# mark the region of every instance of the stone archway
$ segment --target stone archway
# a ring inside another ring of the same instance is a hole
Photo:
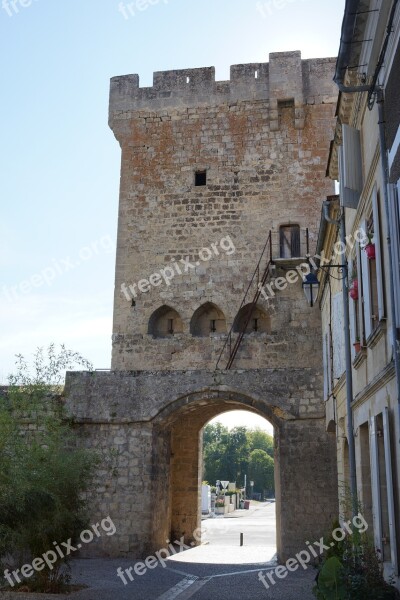
[[[275,427],[275,451],[277,527],[277,545],[279,561],[285,561],[304,548],[306,541],[318,540],[326,533],[337,513],[335,436],[326,432],[324,413],[319,400],[313,400],[318,382],[305,370],[262,369],[258,370],[214,372],[209,371],[68,373],[66,386],[67,404],[86,445],[116,450],[117,459],[117,476],[110,489],[96,495],[93,499],[93,518],[99,518],[111,513],[116,522],[118,533],[107,546],[106,552],[113,555],[130,554],[141,557],[165,547],[166,540],[184,538],[186,543],[195,542],[193,533],[200,524],[200,493],[201,429],[213,416],[234,408],[250,410],[268,419]],[[102,552],[101,539],[95,550]]]
[[[164,409],[154,420],[155,436],[158,440],[168,437],[170,448],[170,461],[166,461],[164,468],[169,471],[169,484],[168,503],[161,518],[155,525],[153,535],[159,538],[159,543],[166,537],[176,540],[183,538],[187,544],[198,543],[198,536],[193,534],[201,525],[201,492],[202,440],[202,430],[205,424],[214,417],[222,413],[233,409],[242,410],[247,410],[264,417],[268,416],[251,407],[252,399],[238,392],[230,391],[226,394],[215,390],[206,392],[194,393],[184,399],[179,399]],[[278,419],[273,415],[272,411],[268,411],[270,422],[278,423]],[[156,490],[156,495],[161,498],[164,490]],[[280,511],[280,502],[277,496],[277,511]],[[158,487],[157,480],[154,487]]]

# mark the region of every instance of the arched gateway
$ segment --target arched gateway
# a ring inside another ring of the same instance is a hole
[[[316,250],[322,200],[335,189],[324,175],[335,121],[336,89],[332,80],[336,59],[301,60],[300,52],[271,53],[269,63],[232,66],[230,81],[216,81],[214,68],[155,73],[153,88],[141,88],[136,74],[111,79],[109,124],[121,147],[122,159],[114,306],[112,372],[70,373],[67,377],[67,403],[83,443],[112,453],[113,477],[108,466],[100,469],[97,490],[93,497],[93,519],[110,515],[117,525],[116,535],[86,548],[118,556],[128,552],[140,557],[164,547],[167,539],[183,538],[190,543],[200,518],[201,427],[212,417],[230,408],[246,408],[268,418],[275,427],[277,515],[277,541],[280,560],[287,558],[324,535],[337,511],[335,435],[325,431],[325,405],[323,401],[320,311],[307,305],[300,284],[306,255]],[[280,227],[296,226],[296,252],[281,254]]]
[[[110,515],[117,526],[117,534],[102,548],[101,543],[95,548],[116,556],[125,553],[143,557],[165,547],[166,540],[184,539],[189,544],[195,541],[193,534],[200,523],[201,446],[201,429],[210,419],[224,411],[241,408],[252,411],[268,419],[275,427],[276,504],[277,516],[277,543],[279,559],[285,560],[303,548],[306,541],[318,540],[328,530],[337,511],[335,436],[325,432],[325,416],[317,397],[320,387],[320,379],[313,368],[286,371],[275,369],[237,371],[131,372],[69,373],[67,379],[68,408],[75,416],[79,432],[87,445],[105,450],[114,448],[115,477],[110,477],[106,468],[93,501],[93,519]]]

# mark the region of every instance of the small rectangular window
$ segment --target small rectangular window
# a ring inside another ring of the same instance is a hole
[[[195,174],[195,186],[205,186],[207,182],[207,171],[205,170],[201,171],[197,171]]]
[[[172,335],[174,334],[174,324],[173,319],[168,319],[168,333]]]
[[[280,226],[280,258],[296,258],[300,257],[300,229],[299,225],[290,225],[286,226]]]
[[[210,323],[210,331],[214,333],[215,331],[216,333],[216,320],[211,320]]]

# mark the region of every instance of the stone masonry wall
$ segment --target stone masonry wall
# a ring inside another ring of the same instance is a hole
[[[83,445],[110,453],[110,459],[99,467],[97,486],[91,499],[93,523],[109,515],[117,526],[117,533],[112,537],[101,537],[95,545],[84,547],[87,555],[132,556],[143,557],[165,547],[167,540],[184,538],[186,544],[198,543],[194,533],[200,522],[201,451],[202,428],[213,417],[229,410],[247,409],[268,419],[275,427],[277,542],[279,559],[285,560],[303,548],[308,538],[318,539],[324,535],[337,511],[335,436],[325,433],[324,409],[320,401],[321,377],[315,368],[289,370],[279,369],[224,371],[185,371],[85,373],[67,373],[66,389],[67,409],[74,418],[76,428]]]

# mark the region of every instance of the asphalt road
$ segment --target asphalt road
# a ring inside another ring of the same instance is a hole
[[[227,546],[238,547],[240,539],[240,533],[243,533],[244,543],[245,546],[259,546],[276,547],[276,526],[275,503],[261,503],[258,505],[252,504],[250,510],[244,510],[236,511],[230,515],[204,520],[202,524],[202,541],[208,541],[211,546]]]

